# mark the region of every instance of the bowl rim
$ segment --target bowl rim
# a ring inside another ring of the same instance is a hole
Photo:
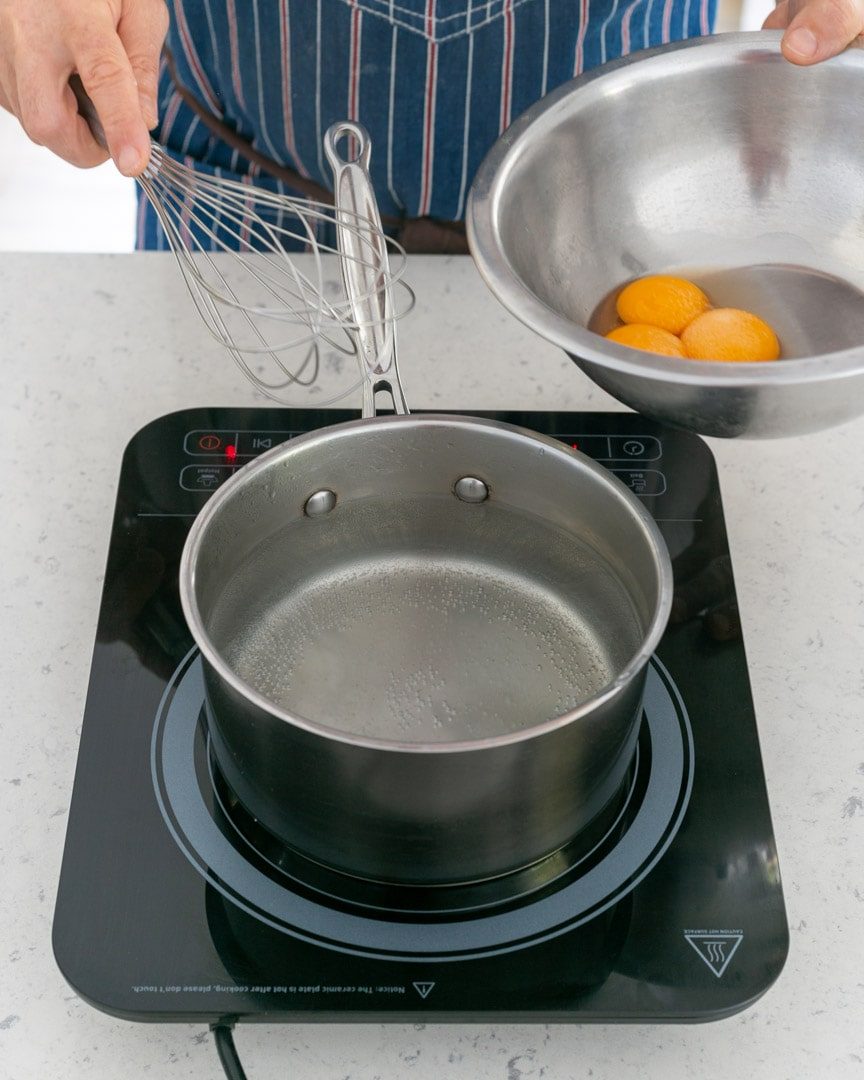
[[[784,32],[771,30],[727,33],[689,39],[636,52],[607,63],[560,85],[521,114],[489,150],[472,182],[465,214],[468,243],[475,265],[489,289],[508,310],[531,329],[572,356],[622,374],[679,386],[724,388],[797,385],[828,382],[856,376],[864,370],[864,344],[837,351],[776,361],[736,363],[668,357],[616,344],[559,314],[528,288],[513,267],[501,243],[497,224],[502,194],[509,174],[523,153],[525,132],[543,115],[556,110],[575,93],[599,82],[613,82],[635,65],[648,66],[671,53],[710,49],[714,53],[726,53],[733,62],[786,62],[779,47]],[[864,42],[859,38],[842,53],[822,64],[864,63]]]

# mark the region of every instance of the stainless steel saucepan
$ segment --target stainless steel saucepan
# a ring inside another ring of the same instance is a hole
[[[394,325],[382,296],[357,271],[370,262],[343,246],[343,271],[355,312],[367,380],[362,419],[299,436],[244,467],[211,498],[191,529],[179,573],[184,614],[203,655],[212,750],[225,780],[249,812],[284,843],[312,859],[361,878],[397,883],[431,884],[483,880],[532,864],[580,834],[607,808],[625,779],[636,745],[645,667],[666,626],[672,591],[669,555],[651,517],[623,485],[591,460],[548,438],[506,424],[444,415],[408,415],[396,372]],[[378,217],[368,179],[369,141],[362,127],[345,123],[327,133],[339,207]],[[361,148],[355,161],[340,159],[336,142],[349,133]],[[375,395],[385,391],[396,416],[376,416]]]

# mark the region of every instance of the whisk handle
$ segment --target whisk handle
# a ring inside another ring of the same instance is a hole
[[[355,122],[344,121],[332,125],[324,135],[324,149],[333,173],[337,228],[337,242],[341,258],[342,275],[356,331],[364,377],[363,416],[368,418],[376,415],[375,394],[380,391],[388,391],[397,414],[408,413],[396,362],[396,338],[387,243],[369,173],[371,140],[365,128]],[[351,158],[343,157],[338,146],[346,136],[353,138],[357,153]]]
[[[87,123],[96,141],[103,149],[108,150],[108,145],[104,130],[92,100],[87,93],[80,78],[76,73],[69,78],[69,83],[77,102],[79,113]]]

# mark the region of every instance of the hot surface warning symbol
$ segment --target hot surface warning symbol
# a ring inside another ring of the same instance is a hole
[[[424,981],[418,982],[414,981],[412,985],[421,997],[421,998],[426,999],[435,985],[435,982],[429,981]]]
[[[685,938],[717,978],[721,978],[743,939],[743,931],[715,931],[699,930],[699,931],[684,931]]]

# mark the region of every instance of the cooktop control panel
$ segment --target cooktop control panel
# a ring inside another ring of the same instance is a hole
[[[178,483],[184,491],[213,492],[238,469],[263,453],[302,433],[298,430],[237,430],[212,428],[187,431],[183,439],[183,450],[189,461],[181,466]],[[560,441],[606,465],[636,494],[650,496],[662,495],[666,489],[666,478],[660,469],[653,467],[662,457],[662,444],[658,436],[636,433],[632,436],[577,432],[554,433]]]

